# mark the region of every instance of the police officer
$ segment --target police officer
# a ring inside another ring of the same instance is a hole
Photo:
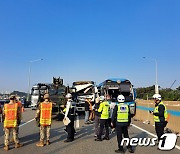
[[[36,146],[41,147],[45,146],[44,145],[45,133],[47,138],[46,141],[46,145],[49,145],[50,143],[50,133],[52,113],[52,107],[53,103],[50,101],[50,97],[48,93],[44,95],[44,101],[39,104],[36,114],[36,119],[40,118],[40,140],[36,145]]]
[[[103,140],[109,140],[109,122],[110,110],[110,106],[109,102],[105,100],[104,96],[100,96],[100,101],[102,101],[98,110],[98,111],[100,114],[100,127],[99,134],[98,134],[96,139],[94,140],[97,141],[102,141],[102,136],[104,128],[104,126],[106,131],[105,134],[105,138],[104,136]]]
[[[70,142],[74,141],[74,137],[75,131],[74,127],[75,113],[75,106],[73,106],[72,96],[69,92],[66,96],[67,100],[66,107],[64,111],[65,111],[64,121],[67,117],[68,117],[70,121],[70,123],[66,126],[66,130],[68,135],[67,134],[67,139],[63,142]]]
[[[19,108],[17,103],[16,102],[16,97],[13,95],[10,96],[10,101],[9,103],[4,105],[3,112],[4,128],[4,133],[5,131],[4,138],[4,150],[8,151],[9,149],[9,138],[11,130],[13,133],[13,139],[15,143],[15,148],[18,148],[22,146],[23,145],[19,143],[19,140],[17,136],[17,132],[18,122],[20,119],[20,108]]]
[[[166,127],[167,123],[167,119],[168,115],[166,107],[161,100],[161,95],[159,94],[154,94],[153,96],[155,103],[155,107],[154,111],[150,111],[150,114],[151,112],[154,116],[155,126],[156,133],[158,137],[158,142],[160,139],[160,138],[164,133],[164,128]]]
[[[125,138],[129,138],[128,131],[128,127],[130,124],[131,120],[131,116],[130,112],[129,107],[125,102],[124,104],[125,98],[123,95],[120,95],[117,97],[118,103],[114,108],[112,116],[112,121],[111,125],[114,126],[116,122],[116,128],[118,144],[118,150],[115,150],[116,153],[124,153],[123,145],[121,145],[122,137],[122,133],[124,137]],[[129,144],[128,147],[127,146],[129,152],[131,153],[135,152],[132,149],[132,148]]]

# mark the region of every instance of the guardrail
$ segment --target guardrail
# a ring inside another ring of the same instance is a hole
[[[163,101],[167,108],[169,116],[167,127],[175,132],[180,132],[180,101]],[[145,123],[150,123],[150,124],[154,125],[153,115],[150,114],[149,111],[154,109],[154,101],[152,100],[137,100],[137,107],[136,116],[134,118],[141,121]]]

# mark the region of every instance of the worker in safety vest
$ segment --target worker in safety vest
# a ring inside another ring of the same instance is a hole
[[[161,100],[161,95],[159,94],[154,94],[153,96],[155,103],[155,107],[154,111],[150,111],[150,113],[154,115],[155,128],[157,136],[158,136],[158,141],[159,141],[161,137],[164,133],[164,128],[166,127],[167,123],[168,114],[167,111],[166,107]]]
[[[17,132],[17,137],[19,140],[19,125],[21,124],[22,116],[23,109],[21,108],[23,107],[21,101],[20,100],[16,98],[16,103],[18,104],[19,112],[19,118],[17,122],[17,128],[16,126]],[[12,138],[11,137],[10,142],[13,142],[15,140]]]
[[[65,114],[64,119],[65,120],[69,119],[71,121],[66,125],[66,129],[68,136],[67,134],[67,139],[63,142],[70,142],[74,141],[75,127],[74,129],[75,114],[75,106],[73,106],[73,103],[72,96],[69,92],[66,96],[67,100],[66,107],[64,110]]]
[[[17,124],[18,125],[17,130],[18,135],[19,133],[19,125],[21,124],[22,116],[22,112],[24,112],[22,104],[20,100],[16,99],[16,103],[17,103],[20,110],[19,115],[20,118]]]
[[[98,134],[96,139],[94,140],[97,141],[102,141],[102,136],[104,128],[104,126],[106,131],[105,136],[103,139],[104,140],[109,140],[109,125],[110,109],[110,105],[108,101],[106,101],[104,96],[100,96],[100,101],[102,101],[98,110],[98,111],[100,114],[100,125],[99,134]]]
[[[120,95],[117,97],[118,103],[114,108],[112,116],[112,121],[111,123],[112,127],[116,125],[117,138],[118,144],[118,150],[115,150],[116,153],[124,153],[123,145],[121,145],[122,139],[122,133],[124,137],[125,138],[129,138],[128,131],[128,127],[130,124],[131,120],[131,116],[130,112],[129,107],[125,102],[124,104],[125,100],[125,97],[122,95]],[[132,153],[134,152],[131,147],[129,143],[128,147],[127,147],[129,152]]]
[[[47,92],[44,96],[44,101],[39,104],[36,114],[36,121],[39,117],[40,121],[40,140],[36,145],[36,146],[41,147],[45,146],[44,145],[45,135],[46,133],[46,145],[49,145],[50,143],[50,132],[52,113],[52,107],[53,103],[50,101],[50,97],[48,93]]]
[[[20,108],[19,108],[17,103],[16,102],[16,97],[13,95],[11,95],[10,98],[10,102],[8,104],[4,104],[3,112],[4,128],[5,135],[4,136],[4,150],[8,151],[9,149],[9,138],[11,130],[13,133],[13,139],[15,143],[15,148],[18,148],[22,146],[23,145],[19,143],[19,138],[18,140],[17,133],[18,121],[19,121],[21,117],[20,116]]]

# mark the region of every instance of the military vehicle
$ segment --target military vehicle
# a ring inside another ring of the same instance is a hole
[[[32,109],[36,109],[39,103],[43,101],[43,96],[45,93],[49,93],[50,94],[50,98],[53,103],[53,108],[52,110],[53,118],[61,119],[62,117],[61,111],[62,109],[62,105],[65,104],[65,99],[66,89],[67,89],[63,84],[63,79],[59,78],[61,77],[57,78],[53,77],[53,81],[54,82],[45,84],[43,83],[39,83],[33,86],[31,90],[31,107]]]

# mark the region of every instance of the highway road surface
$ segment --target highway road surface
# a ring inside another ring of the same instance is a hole
[[[117,141],[115,133],[111,135],[109,141],[105,141],[99,142],[94,141],[94,124],[88,125],[84,125],[83,116],[80,117],[80,128],[76,130],[77,132],[74,142],[68,143],[63,143],[67,135],[66,135],[62,121],[53,121],[51,129],[51,144],[48,146],[40,147],[36,147],[36,144],[39,140],[39,128],[36,126],[34,118],[35,114],[35,111],[30,109],[31,108],[26,108],[23,114],[23,121],[20,127],[20,133],[19,135],[21,143],[25,145],[19,149],[15,149],[13,144],[10,145],[10,150],[7,152],[3,150],[3,130],[2,123],[0,123],[0,154],[55,154],[109,154],[113,154],[117,147]],[[147,138],[152,138],[155,134],[154,127],[151,125],[146,125],[141,122],[132,120],[133,125],[129,129],[129,133],[130,137]],[[170,151],[161,151],[157,149],[157,146],[149,147],[139,146],[133,147],[135,153],[140,154],[169,154],[167,153],[176,154],[180,154],[180,142],[178,138],[177,147]],[[125,149],[125,153],[129,153],[126,148]]]

